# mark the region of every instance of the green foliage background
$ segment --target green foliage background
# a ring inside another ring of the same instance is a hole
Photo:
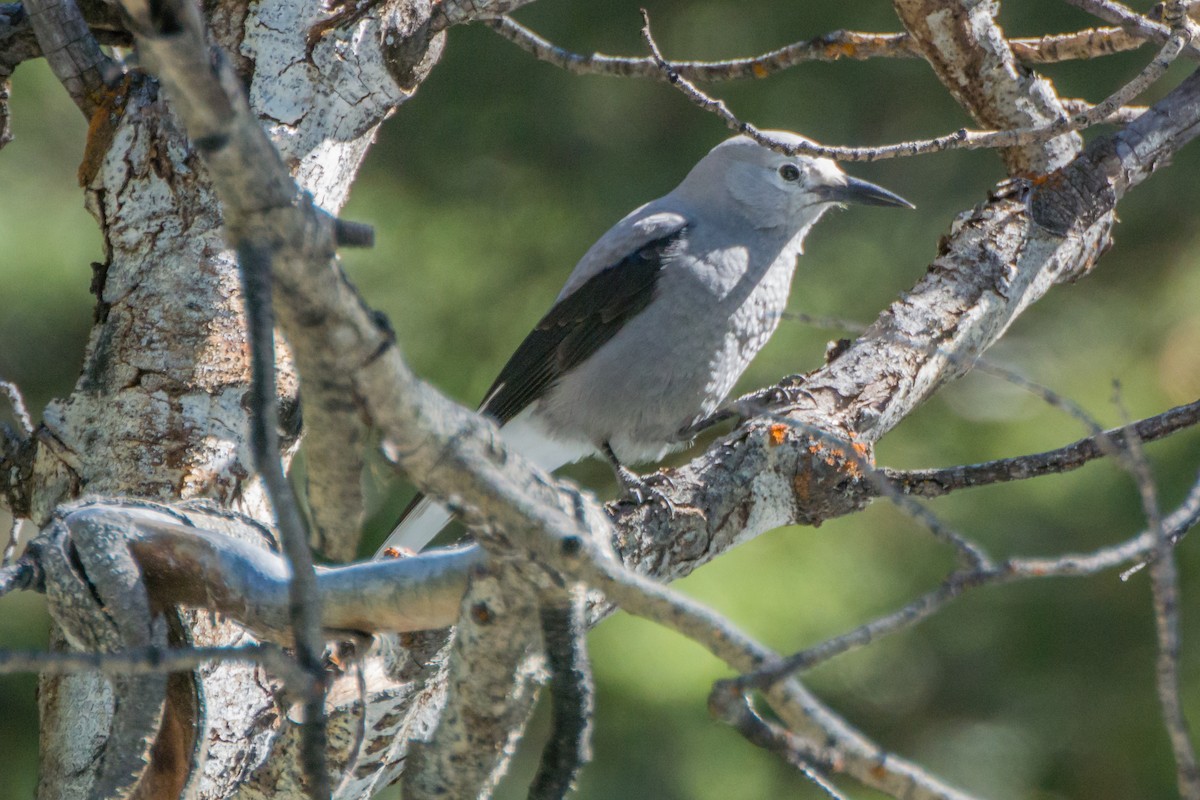
[[[385,126],[344,214],[377,226],[376,249],[345,254],[346,266],[371,304],[387,312],[414,367],[451,395],[472,406],[590,242],[629,209],[668,190],[727,131],[664,84],[629,79],[575,77],[535,61],[481,26],[452,30],[445,58],[415,98]],[[816,669],[810,686],[869,735],[966,789],[993,798],[1152,798],[1173,796],[1173,767],[1154,692],[1154,636],[1145,572],[1123,583],[1113,574],[976,591],[924,624]],[[1200,145],[1123,202],[1115,247],[1079,284],[1058,288],[1016,323],[991,357],[1071,397],[1107,426],[1120,423],[1113,384],[1130,416],[1146,416],[1200,395],[1200,244],[1195,213]],[[89,262],[103,257],[73,176],[83,148],[84,122],[40,63],[20,67],[13,90],[16,140],[0,154],[0,375],[23,386],[36,417],[49,398],[71,391],[90,323]],[[599,693],[594,763],[585,771],[579,798],[749,798],[821,796],[788,769],[708,718],[704,701],[712,680],[728,673],[699,647],[620,614],[591,635]],[[774,532],[722,558],[680,585],[782,651],[806,646],[887,611],[934,586],[951,565],[951,554],[910,521],[882,503],[851,519]],[[867,320],[920,277],[956,213],[982,200],[1003,171],[996,155],[981,151],[849,167],[851,172],[893,188],[918,204],[917,213],[857,208],[827,218],[811,237],[792,292],[793,310]],[[772,78],[713,87],[739,114],[761,126],[793,129],[830,143],[873,144],[929,136],[971,124],[920,60],[808,64]],[[1111,464],[1095,464],[1075,474],[966,493],[933,504],[942,517],[1001,556],[1088,550],[1128,537],[1143,524],[1132,482]],[[1084,435],[1080,425],[1025,393],[991,378],[972,376],[942,392],[882,443],[879,463],[902,467],[950,465],[1049,449]],[[751,54],[838,28],[897,30],[890,4],[771,0],[749,3],[660,1],[648,5],[660,43],[669,57],[718,58]],[[572,50],[640,54],[638,3],[540,0],[517,17]],[[32,677],[0,677],[0,797],[28,797],[35,786],[36,724]],[[786,322],[744,379],[743,390],[816,367],[832,333]],[[1148,48],[1135,54],[1044,68],[1063,96],[1099,100],[1152,57]],[[1192,541],[1182,544],[1185,697],[1192,720],[1200,719],[1200,626],[1192,607],[1200,558]],[[1191,431],[1148,449],[1166,508],[1178,501],[1196,474],[1199,436]],[[1044,0],[1010,0],[1000,18],[1010,35],[1037,35],[1088,26],[1087,16]],[[15,596],[0,600],[0,648],[43,646],[46,618],[37,597]],[[378,541],[410,492],[397,480],[373,492],[372,541]],[[503,797],[522,797],[546,723],[540,715]],[[570,473],[603,493],[614,491],[607,468],[583,464]]]

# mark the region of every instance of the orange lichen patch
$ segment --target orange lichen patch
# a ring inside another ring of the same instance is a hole
[[[765,78],[770,74],[768,69],[760,62],[755,62],[751,68],[753,75],[757,78]]]
[[[834,59],[845,57],[853,57],[856,53],[856,48],[854,44],[850,42],[832,42],[824,46],[827,57]]]
[[[768,442],[769,446],[777,446],[781,445],[785,442],[788,429],[789,426],[783,423],[775,423],[770,426],[768,430],[769,437]]]
[[[89,121],[88,129],[83,158],[77,172],[77,176],[80,186],[87,187],[96,176],[111,145],[120,119],[124,114],[129,95],[131,77],[127,74],[122,80],[100,92],[97,98],[97,108]]]
[[[382,556],[388,558],[405,558],[415,556],[416,552],[410,548],[389,546],[382,551]]]

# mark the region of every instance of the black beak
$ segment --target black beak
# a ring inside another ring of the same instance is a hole
[[[831,202],[854,203],[879,206],[903,207],[911,209],[916,208],[912,203],[892,192],[872,183],[845,175],[845,184],[822,187],[819,191],[825,201]]]

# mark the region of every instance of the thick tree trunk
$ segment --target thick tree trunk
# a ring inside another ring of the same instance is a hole
[[[33,518],[43,524],[59,504],[81,495],[146,497],[164,502],[205,499],[271,526],[272,516],[246,446],[248,365],[237,267],[222,230],[221,209],[201,163],[157,82],[134,72],[105,98],[91,121],[87,152],[80,170],[89,208],[103,232],[106,258],[95,266],[96,317],[81,376],[72,394],[48,407],[37,453]],[[208,8],[212,36],[236,60],[254,107],[301,186],[326,210],[337,213],[381,121],[413,92],[441,51],[441,38],[420,30],[431,14],[428,0],[410,0],[350,22],[320,37],[314,26],[328,16],[323,3],[270,0],[249,7],[232,1]],[[177,725],[165,726],[157,746],[165,752],[170,733],[198,725],[194,735],[207,760],[195,789],[202,798],[252,795],[255,786],[285,789],[281,775],[292,769],[271,759],[294,730],[279,685],[256,666],[224,661],[201,669],[192,681],[176,680],[167,711]],[[80,675],[44,678],[40,692],[43,764],[39,797],[50,800],[88,797],[99,770],[112,719],[112,694],[102,677]],[[172,640],[207,645],[242,643],[248,637],[237,625],[205,613],[181,613]],[[298,384],[285,347],[277,347],[285,434],[292,446],[299,437]],[[357,527],[354,517],[316,542],[325,552],[344,557],[355,550]],[[344,442],[321,453],[357,464],[360,454]],[[305,416],[318,420],[323,409],[306,394]],[[183,752],[173,765],[186,771],[190,753]]]

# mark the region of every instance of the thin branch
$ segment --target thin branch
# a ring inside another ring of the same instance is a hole
[[[12,563],[0,565],[0,597],[14,591],[24,591],[34,589],[41,580],[41,572],[35,560],[28,557],[24,557]]]
[[[1008,45],[1019,60],[1029,64],[1045,64],[1076,60],[1087,60],[1137,49],[1146,43],[1146,39],[1119,28],[1091,28],[1070,33],[1049,35],[1036,38],[1020,38],[1008,40]]]
[[[12,564],[19,542],[19,535],[21,524],[20,518],[14,516],[10,521],[8,537],[0,557],[0,568],[6,567]]]
[[[55,74],[79,109],[90,119],[95,112],[102,107],[102,99],[111,76],[120,74],[120,68],[103,52],[74,0],[25,0],[30,22],[36,34],[40,49]]]
[[[1064,0],[1069,4],[1089,13],[1110,24],[1118,26],[1140,38],[1164,44],[1172,34],[1170,25],[1157,22],[1148,15],[1139,14],[1126,6],[1110,0]],[[1194,59],[1200,56],[1200,49],[1194,44],[1189,44],[1186,50],[1188,57]],[[1167,21],[1168,12],[1164,11],[1162,20]]]
[[[35,672],[43,674],[68,674],[95,672],[113,676],[128,675],[146,675],[192,671],[205,664],[216,661],[243,661],[262,664],[285,680],[298,679],[300,684],[307,678],[297,669],[294,659],[275,644],[250,644],[207,647],[164,648],[148,647],[109,652],[81,651],[0,651],[0,674]]]
[[[543,605],[541,612],[542,630],[548,668],[551,674],[552,731],[543,751],[539,767],[528,794],[529,800],[548,800],[565,797],[572,789],[581,769],[591,758],[590,742],[594,707],[594,687],[586,647],[586,628],[583,603],[581,598],[573,598],[570,606],[560,607]]]
[[[718,61],[672,61],[669,65],[678,74],[692,81],[709,82],[767,77],[802,63],[881,58],[921,58],[910,34],[904,33],[877,33],[837,30],[751,57]],[[670,79],[652,57],[611,56],[602,53],[580,54],[558,46],[507,16],[482,21],[503,37],[540,60],[577,75],[599,75],[646,78],[663,81]],[[1028,63],[1048,63],[1091,58],[1123,52],[1141,47],[1147,41],[1121,28],[1107,28],[1009,41],[1015,56]]]
[[[740,672],[748,672],[779,659],[778,655],[745,634],[725,618],[698,603],[643,576],[602,559],[581,558],[572,572],[574,576],[601,590],[607,599],[626,611],[665,626],[696,642]],[[969,796],[944,784],[914,764],[880,749],[805,691],[797,682],[789,680],[772,687],[769,694],[772,705],[794,727],[804,724],[818,727],[833,745],[832,758],[814,754],[807,760],[815,763],[829,762],[865,785],[899,796],[916,799],[970,800]]]
[[[18,386],[9,381],[0,380],[0,390],[8,400],[15,418],[20,426],[21,432],[26,440],[34,435],[34,426],[22,394]]]
[[[709,709],[714,716],[734,728],[746,739],[757,746],[781,756],[785,762],[794,767],[828,797],[834,800],[847,800],[818,769],[811,763],[810,750],[803,739],[785,728],[764,719],[755,709],[749,697],[737,690],[731,681],[717,681],[709,697]]]
[[[231,616],[249,628],[257,637],[290,645],[290,571],[283,556],[239,538],[208,530],[219,523],[199,511],[188,510],[187,525],[153,508],[137,508],[120,505],[90,505],[68,513],[62,521],[69,535],[84,529],[90,516],[125,532],[125,541],[156,603],[203,608]],[[408,559],[390,559],[317,569],[317,586],[321,601],[322,628],[332,636],[338,631],[407,632],[444,628],[454,623],[470,572],[484,560],[479,548],[441,549]]]
[[[1049,125],[998,131],[972,131],[964,129],[939,137],[874,147],[825,146],[814,143],[784,144],[775,140],[755,126],[738,118],[723,101],[712,98],[675,70],[663,56],[651,33],[648,13],[644,13],[643,38],[651,52],[651,57],[672,84],[697,106],[720,117],[729,129],[748,136],[767,148],[790,155],[799,153],[849,162],[867,162],[956,150],[969,150],[1014,147],[1048,141],[1064,134],[1082,130],[1107,120],[1159,79],[1169,66],[1190,42],[1192,34],[1191,25],[1181,25],[1173,29],[1159,53],[1137,76],[1108,97],[1085,112],[1057,119]]]
[[[1171,744],[1176,766],[1177,782],[1181,798],[1200,798],[1200,771],[1180,693],[1180,634],[1178,577],[1171,540],[1165,530],[1156,539],[1156,557],[1150,565],[1150,569],[1157,647],[1156,674],[1156,688],[1162,710],[1164,724]]]
[[[313,559],[309,546],[307,528],[291,485],[283,471],[279,433],[279,416],[276,382],[271,266],[274,247],[248,238],[238,238],[237,247],[246,315],[251,365],[250,408],[250,444],[256,468],[262,477],[272,504],[283,550],[290,567],[289,607],[298,663],[309,677],[304,698],[301,756],[311,798],[323,800],[331,795],[332,787],[326,767],[327,725],[324,698],[326,689],[320,604]]]
[[[1200,521],[1200,475],[1188,496],[1174,512],[1162,521],[1163,537],[1159,536],[1156,529],[1148,529],[1117,545],[1102,548],[1085,555],[1069,554],[1051,558],[1013,558],[995,567],[975,570],[959,570],[952,573],[936,588],[894,611],[863,624],[845,633],[746,673],[736,681],[741,688],[767,688],[797,672],[807,670],[836,656],[862,647],[884,636],[910,627],[930,616],[971,588],[1030,579],[1089,576],[1155,555],[1163,538],[1172,546]]]
[[[1079,468],[1090,461],[1112,454],[1113,449],[1127,449],[1130,432],[1142,442],[1154,441],[1200,423],[1200,399],[1138,421],[1127,427],[1114,428],[1056,449],[1034,454],[994,460],[978,464],[926,470],[897,470],[885,467],[880,470],[891,484],[901,493],[929,498],[940,497],[957,490],[1069,472]]]
[[[1147,106],[1128,105],[1116,110],[1101,122],[1106,124],[1119,125],[1128,125],[1147,111]],[[1062,107],[1070,114],[1074,115],[1087,113],[1096,106],[1084,100],[1073,98],[1061,98]]]
[[[1174,556],[1174,544],[1163,523],[1156,489],[1140,438],[1132,430],[1127,438],[1130,469],[1136,480],[1142,504],[1155,540],[1154,559],[1150,566],[1151,595],[1154,614],[1157,650],[1156,667],[1156,687],[1162,711],[1164,725],[1171,743],[1175,762],[1178,787],[1182,798],[1200,798],[1200,770],[1181,698],[1179,666],[1180,646],[1180,617],[1178,576]],[[1120,394],[1120,386],[1114,382],[1114,400],[1126,417]]]

